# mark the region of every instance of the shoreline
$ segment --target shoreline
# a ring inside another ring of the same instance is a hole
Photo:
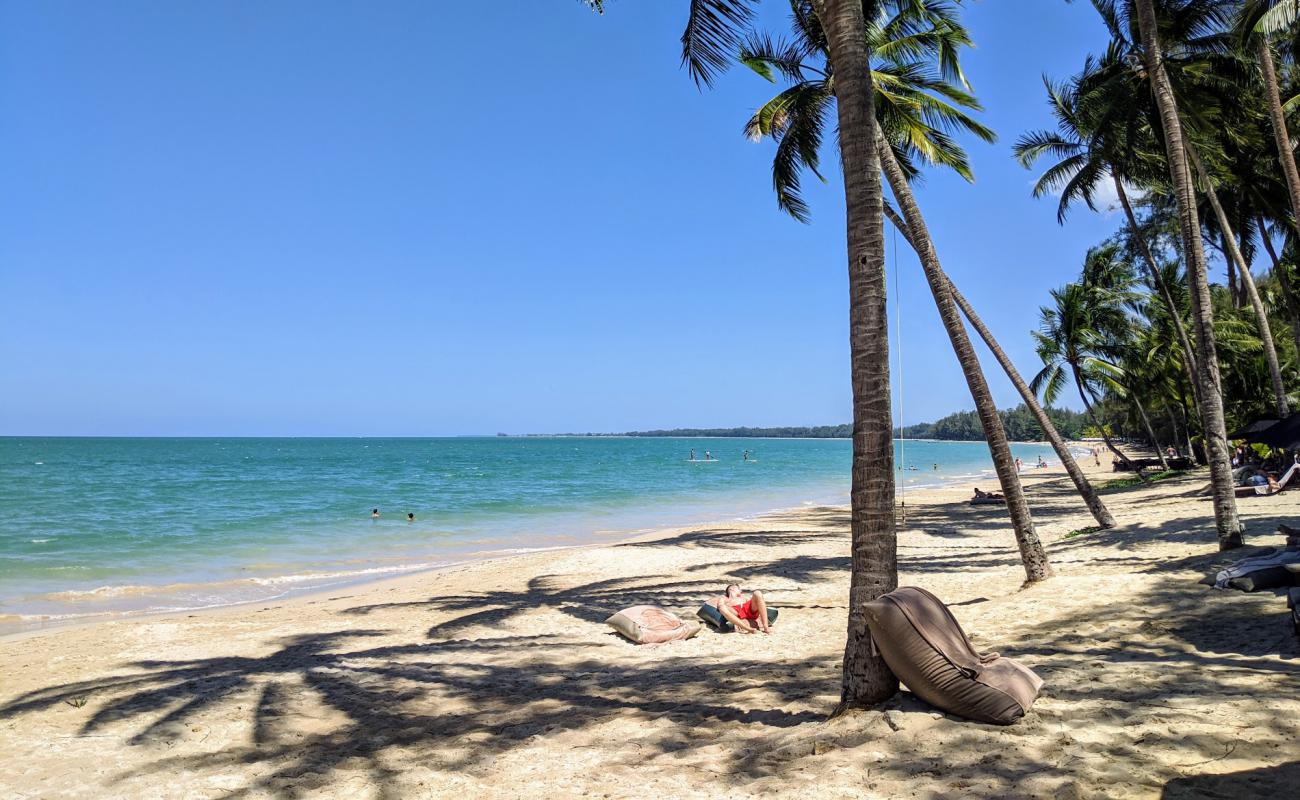
[[[692,526],[716,526],[800,510],[811,505],[837,506],[847,502],[847,486],[811,485],[776,490],[783,498],[773,504],[754,502],[770,492],[766,489],[704,499],[694,511],[684,511],[679,518],[613,528],[593,528],[583,531],[573,543],[551,544],[553,534],[542,535],[531,548],[521,540],[513,547],[405,553],[401,561],[431,563],[404,569],[403,565],[363,559],[349,575],[332,572],[291,572],[266,576],[230,575],[214,581],[191,580],[188,575],[170,575],[166,581],[109,582],[93,588],[67,588],[21,596],[28,601],[68,603],[67,609],[48,612],[0,611],[0,640],[46,631],[164,615],[204,613],[316,596],[408,577],[436,573],[468,564],[516,557],[538,551],[562,550],[619,543],[663,531],[679,531]],[[896,496],[910,504],[924,494],[995,477],[991,464],[974,474],[942,476],[925,469],[909,470],[897,464]],[[211,594],[212,602],[149,608],[150,601],[184,603],[189,593]],[[279,585],[283,590],[255,597],[239,598],[239,592]],[[737,515],[716,515],[717,506],[734,503],[748,508]],[[1026,467],[1021,481],[1061,470],[1056,463],[1044,472]],[[934,478],[916,486],[906,486],[906,479],[912,472]],[[627,512],[630,520],[642,522],[655,518],[644,510]],[[483,533],[491,539],[501,539],[503,531]],[[584,511],[572,511],[575,518],[582,519]],[[1023,443],[1046,447],[1046,442]],[[944,440],[907,440],[951,443]],[[1081,448],[1070,442],[1072,451]],[[87,610],[77,611],[82,602]]]

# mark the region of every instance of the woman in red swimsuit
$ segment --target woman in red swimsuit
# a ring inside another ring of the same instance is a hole
[[[756,591],[746,597],[738,585],[730,584],[724,591],[724,595],[715,599],[714,604],[725,618],[743,633],[755,633],[756,630],[766,634],[770,633],[766,603],[760,591]]]

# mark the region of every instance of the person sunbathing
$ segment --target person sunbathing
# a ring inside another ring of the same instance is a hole
[[[764,597],[758,590],[749,595],[745,595],[737,584],[729,584],[724,591],[724,595],[714,598],[710,603],[741,633],[753,633],[760,631],[765,634],[770,634],[768,619],[768,612]]]
[[[974,490],[974,495],[972,499],[977,500],[1000,500],[1004,499],[1002,493],[992,492],[985,492],[977,487]]]

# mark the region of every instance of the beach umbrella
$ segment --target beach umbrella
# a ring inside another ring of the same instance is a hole
[[[1300,413],[1295,413],[1257,433],[1250,437],[1250,441],[1267,445],[1271,447],[1291,450],[1300,449]]]
[[[1278,423],[1277,419],[1261,419],[1244,426],[1229,434],[1228,438],[1233,440],[1242,439],[1249,441],[1256,441],[1255,437],[1260,435]]]

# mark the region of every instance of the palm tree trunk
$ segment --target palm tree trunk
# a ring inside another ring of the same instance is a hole
[[[1300,224],[1300,176],[1285,119],[1271,46],[1266,36],[1257,35],[1257,51],[1262,73],[1271,124],[1293,212],[1293,224]]]
[[[1201,415],[1213,490],[1213,503],[1219,547],[1224,550],[1244,545],[1243,529],[1236,506],[1224,412],[1207,272],[1194,191],[1184,151],[1182,128],[1172,87],[1165,71],[1157,34],[1157,24],[1153,0],[1133,0],[1142,41],[1145,65],[1161,121],[1171,180],[1179,210],[1180,225],[1186,256],[1194,326],[1198,347],[1197,365]]]
[[[1169,471],[1169,466],[1167,460],[1159,441],[1155,433],[1149,417],[1140,399],[1136,394],[1129,390],[1130,397],[1132,397],[1141,417],[1145,430],[1157,454],[1157,457],[1164,471]]]
[[[923,218],[903,172],[891,148],[877,128],[875,138],[880,161],[894,197],[906,221],[913,245],[917,252],[943,322],[973,398],[1006,502],[1028,583],[1040,581],[1052,576],[1051,566],[1035,529],[1031,513],[1021,485],[1002,421],[973,347],[962,321]]]
[[[1237,243],[1236,236],[1220,203],[1210,177],[1194,147],[1185,140],[1187,154],[1201,180],[1205,185],[1205,192],[1220,227],[1225,249],[1231,263],[1236,263],[1240,280],[1254,312],[1266,361],[1271,378],[1276,410],[1281,419],[1289,414],[1286,392],[1279,361],[1267,314],[1252,277],[1250,267],[1246,262]]]
[[[1097,417],[1088,393],[1080,370],[1074,363],[1070,362],[1071,372],[1087,415],[1102,437],[1104,442],[1109,450],[1133,471],[1140,481],[1144,479],[1140,471],[1126,455],[1115,446],[1105,428]]]
[[[1174,301],[1172,295],[1164,281],[1160,270],[1143,232],[1141,231],[1121,180],[1112,168],[1112,175],[1117,194],[1133,237],[1138,244],[1148,271],[1162,298],[1175,327],[1183,355],[1183,368],[1194,396],[1198,393],[1195,375],[1196,356],[1182,320],[1180,311]]]
[[[1079,466],[1076,460],[1049,417],[1004,351],[980,318],[949,278],[948,287],[954,301],[993,354],[1035,418],[1098,524],[1103,529],[1115,528],[1116,522],[1106,506]],[[892,208],[885,206],[886,214],[915,250],[916,246],[912,239],[910,230]]]
[[[1296,298],[1292,291],[1292,287],[1288,270],[1281,262],[1268,232],[1264,218],[1259,217],[1260,236],[1273,268],[1273,273],[1278,280],[1291,328],[1291,332],[1298,354],[1300,354],[1300,308],[1298,308]]]
[[[883,218],[880,164],[875,145],[874,98],[863,6],[859,0],[819,0],[816,11],[827,36],[830,61],[836,75],[835,90],[846,205],[849,287],[849,312],[853,429],[851,500],[851,566],[847,639],[844,657],[841,702],[835,713],[884,701],[898,692],[898,681],[873,646],[863,604],[897,588],[897,545],[894,515],[895,498]]]

